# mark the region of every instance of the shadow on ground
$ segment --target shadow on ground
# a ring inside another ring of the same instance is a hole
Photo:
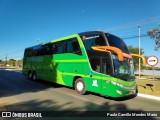
[[[25,101],[27,102],[22,102],[15,104],[7,105],[7,108],[11,111],[23,112],[28,111],[33,112],[37,112],[41,113],[43,118],[48,119],[69,119],[69,118],[66,117],[70,117],[70,119],[75,119],[75,117],[80,117],[77,119],[80,119],[88,117],[88,119],[93,119],[91,120],[97,119],[101,119],[98,117],[102,117],[104,119],[113,119],[115,120],[117,117],[107,117],[107,113],[113,114],[113,113],[117,114],[119,113],[123,114],[128,113],[131,111],[133,112],[131,113],[136,113],[137,111],[140,113],[146,113],[146,112],[139,109],[133,110],[129,109],[123,104],[119,104],[111,105],[107,102],[108,103],[105,103],[101,106],[88,102],[87,101],[83,107],[84,112],[80,110],[83,108],[79,107],[75,107],[73,106],[69,109],[65,109],[67,105],[72,105],[73,103],[71,102],[60,104],[52,100],[45,100],[41,101],[36,99],[35,100]],[[142,117],[138,117],[138,118],[127,116],[129,117],[118,117],[120,119],[138,119]],[[145,119],[154,120],[156,119],[152,117],[145,117]]]
[[[35,92],[42,91],[49,88],[52,88],[63,87],[60,85],[49,82],[38,80],[39,81],[34,81],[30,80],[26,77],[24,76],[20,73],[11,71],[1,70],[0,71],[0,97],[4,97],[16,95],[23,93],[31,92]]]

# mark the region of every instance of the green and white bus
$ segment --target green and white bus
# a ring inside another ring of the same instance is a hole
[[[93,31],[91,32],[86,32],[75,34],[62,38],[58,39],[31,47],[25,49],[23,63],[23,74],[34,80],[39,79],[48,81],[52,82],[66,86],[72,87],[80,94],[84,94],[88,91],[100,94],[105,96],[116,97],[121,97],[129,95],[135,94],[136,90],[136,83],[134,73],[134,69],[133,64],[132,55],[134,56],[141,57],[145,63],[144,57],[134,54],[131,55],[126,45],[123,40],[116,36],[111,34],[98,31]]]

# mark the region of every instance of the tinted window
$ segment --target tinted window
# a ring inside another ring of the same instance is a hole
[[[73,38],[71,39],[65,40],[53,43],[43,44],[45,45],[39,45],[29,48],[26,49],[25,52],[24,56],[26,57],[33,56],[47,55],[56,54],[68,53],[81,54],[80,46],[78,42],[77,38]]]
[[[29,48],[26,49],[25,52],[24,56],[26,57],[35,56],[45,55],[49,55],[53,53],[53,50],[52,45],[54,44],[50,43],[49,44],[41,45],[39,45]]]
[[[78,42],[77,38],[73,38],[66,41],[67,42],[66,45],[66,52],[68,53],[81,54],[81,51],[80,46]]]
[[[61,42],[57,42],[53,44],[53,52],[54,54],[58,54],[65,53],[65,41],[59,41]]]
[[[90,58],[90,62],[92,69],[93,70],[100,73],[107,74],[112,74],[112,70],[110,57],[106,57],[102,58],[104,57],[100,57],[96,56],[98,57],[92,57]]]
[[[34,55],[33,54],[32,50],[33,52],[32,48],[27,48],[25,51],[25,52],[24,56],[27,57]]]
[[[107,58],[102,58],[102,73],[107,74],[112,74],[112,72],[111,61],[109,57],[105,57]]]
[[[41,48],[39,52],[40,52],[39,55],[49,55],[53,53],[52,43],[48,44],[46,44],[41,46]]]
[[[105,46],[106,44],[105,40],[102,35],[94,34],[93,35],[89,35],[81,36],[81,38],[83,42],[86,49],[87,50],[91,50],[91,47],[94,46]]]
[[[113,35],[106,33],[106,36],[108,40],[109,45],[112,46],[116,47],[120,49],[124,52],[129,54],[129,51],[126,45],[123,40]]]
[[[67,45],[66,52],[69,53],[73,53],[73,52],[72,39],[68,40],[67,41]]]
[[[94,58],[90,58],[90,62],[92,69],[93,70],[100,73],[101,71],[101,64],[100,57],[92,57]]]

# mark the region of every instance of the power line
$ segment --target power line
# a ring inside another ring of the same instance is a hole
[[[128,34],[137,32],[137,29],[133,29],[135,30],[129,30],[125,31],[121,30],[117,32],[114,33],[119,34]],[[141,31],[144,31],[146,34],[146,31],[152,29],[154,27],[150,27],[146,28],[147,27],[141,27]]]
[[[137,35],[132,35],[134,36],[130,36],[123,38],[120,39],[124,39],[122,40],[127,39],[138,38],[139,36]],[[141,37],[145,37],[149,35],[145,34],[142,34],[144,35],[140,35],[140,36]]]
[[[131,28],[136,27],[139,25],[140,26],[153,23],[159,21],[160,21],[160,16],[155,17],[149,18],[134,22],[126,24],[116,26],[109,28],[103,30],[106,31],[114,31],[122,29],[127,29]]]

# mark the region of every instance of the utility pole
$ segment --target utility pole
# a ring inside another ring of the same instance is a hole
[[[138,26],[138,29],[139,33],[138,31],[139,44],[139,55],[141,55],[140,50],[141,46],[140,37],[140,29],[141,31],[140,26]],[[141,77],[141,59],[139,57],[139,77]]]
[[[0,66],[2,63],[2,57],[0,60]]]
[[[7,52],[6,54],[6,67],[7,65]]]

